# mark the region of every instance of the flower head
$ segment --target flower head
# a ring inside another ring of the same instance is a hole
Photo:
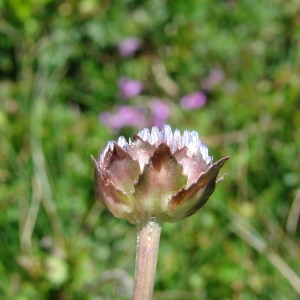
[[[182,97],[181,102],[181,106],[185,109],[189,110],[203,107],[205,104],[207,99],[205,94],[202,92],[196,92]]]
[[[100,121],[114,131],[119,131],[121,128],[126,127],[138,127],[142,126],[146,124],[146,114],[145,109],[141,107],[136,107],[127,105],[123,105],[117,107],[114,112],[108,112],[106,111],[101,113],[99,117]]]
[[[143,88],[144,88],[142,83],[141,82],[137,80],[133,80],[126,77],[121,77],[118,81],[118,86],[120,91],[120,95],[123,99],[127,98],[130,98],[138,95],[142,92]]]
[[[154,125],[160,128],[166,123],[166,121],[170,115],[171,114],[171,110],[169,105],[166,102],[156,98],[152,100],[151,100],[149,104],[150,109],[152,113],[152,125]]]
[[[131,223],[135,224],[153,216],[162,223],[166,221],[173,222],[194,214],[204,205],[215,188],[216,178],[220,169],[229,157],[224,158],[212,164],[212,157],[208,155],[208,149],[200,140],[196,131],[185,131],[182,135],[177,128],[173,133],[170,126],[166,125],[161,131],[156,127],[150,129],[143,129],[128,142],[122,135],[117,142],[110,141],[100,156],[98,160],[94,159],[95,167],[95,186],[96,194],[100,197],[115,216],[128,219]]]
[[[209,92],[213,90],[216,86],[222,82],[224,78],[224,72],[220,69],[214,68],[216,69],[212,69],[207,77],[203,79],[203,80],[201,85],[204,90]]]
[[[128,57],[132,57],[140,47],[141,43],[141,42],[138,38],[134,37],[128,37],[123,40],[122,40],[118,46],[118,48],[120,55],[127,58]]]

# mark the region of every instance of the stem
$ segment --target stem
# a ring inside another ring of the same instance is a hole
[[[157,260],[159,244],[161,228],[161,226],[156,220],[156,218],[149,218],[144,223],[138,224],[137,248],[136,257],[136,263],[135,286],[133,300],[151,300],[153,292]]]

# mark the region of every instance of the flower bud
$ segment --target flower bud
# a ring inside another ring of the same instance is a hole
[[[156,218],[160,223],[167,222],[174,222],[191,215],[198,211],[206,202],[215,189],[216,179],[220,169],[230,157],[225,157],[212,164],[212,157],[208,155],[208,149],[200,140],[197,132],[185,130],[182,136],[177,128],[173,133],[170,125],[165,125],[161,131],[156,127],[150,129],[144,129],[127,142],[125,138],[121,136],[117,142],[110,141],[100,156],[98,160],[94,159],[95,169],[95,190],[98,197],[106,204],[108,208],[116,217],[128,219],[132,223],[136,224],[152,217]]]

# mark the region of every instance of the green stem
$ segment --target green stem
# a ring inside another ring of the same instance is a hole
[[[145,222],[138,225],[137,249],[136,258],[136,262],[135,287],[134,291],[133,300],[150,300],[152,299],[154,284],[157,261],[161,228],[161,226],[156,220],[156,218],[150,218]]]

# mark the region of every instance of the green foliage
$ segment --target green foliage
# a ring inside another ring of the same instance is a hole
[[[93,167],[90,154],[96,156],[109,139],[115,139],[118,134],[99,122],[99,114],[122,104],[146,106],[152,97],[162,98],[171,106],[172,112],[169,122],[179,129],[196,129],[216,159],[229,154],[232,158],[223,170],[229,173],[201,212],[176,224],[167,224],[163,227],[154,299],[298,299],[300,292],[299,204],[300,94],[300,44],[299,1],[191,1],[137,1],[55,0],[25,1],[0,1],[0,246],[0,299],[129,299],[134,275],[135,228],[124,221],[113,218],[93,196]],[[207,93],[207,103],[201,109],[185,110],[180,106],[180,98],[199,89],[212,69],[221,69],[225,77]],[[123,76],[138,79],[145,85],[143,94],[128,100],[120,100],[116,81]],[[121,57],[117,48],[121,40],[129,36],[137,36],[143,45],[131,58]],[[120,133],[128,137],[138,129],[122,128]]]

